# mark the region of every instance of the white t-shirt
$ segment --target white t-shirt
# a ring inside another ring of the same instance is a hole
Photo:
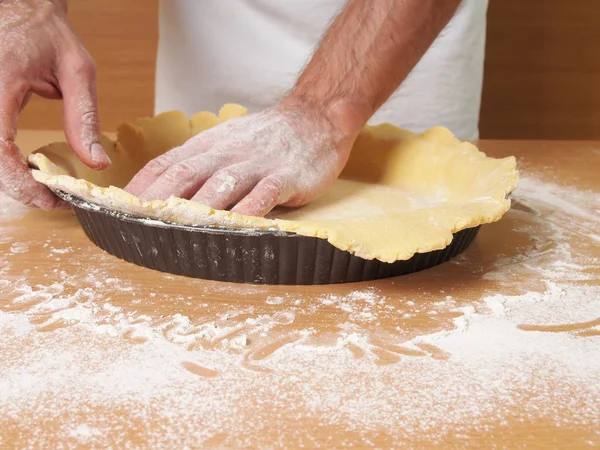
[[[155,107],[156,112],[178,109],[190,115],[200,110],[216,111],[225,103],[237,103],[245,106],[253,113],[278,103],[293,86],[328,26],[346,4],[343,0],[161,0]],[[436,125],[445,126],[462,139],[477,139],[483,70],[487,0],[463,0],[458,11],[402,85],[371,119],[370,123],[388,122],[418,132]]]

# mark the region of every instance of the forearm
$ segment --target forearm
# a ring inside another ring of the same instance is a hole
[[[343,138],[353,139],[367,121],[398,87],[417,63],[456,11],[461,0],[349,0],[348,4],[332,24],[286,102],[307,105],[324,115]]]

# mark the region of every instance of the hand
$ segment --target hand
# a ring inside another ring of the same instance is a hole
[[[231,208],[233,212],[255,216],[264,216],[278,205],[294,207],[308,203],[330,186],[339,175],[347,161],[353,141],[340,138],[327,119],[310,108],[282,103],[259,113],[229,120],[192,138],[182,145],[149,162],[131,181],[125,189],[144,200],[166,199],[170,196],[182,197],[219,209]]]
[[[100,169],[107,167],[110,162],[101,145],[95,82],[95,64],[75,35],[66,19],[66,2],[62,0],[7,0],[0,2],[0,189],[8,195],[24,203],[47,209],[59,206],[60,202],[47,188],[35,182],[29,171],[24,158],[15,144],[18,116],[33,94],[52,99],[63,98],[65,131],[69,144],[84,163],[93,168]]]

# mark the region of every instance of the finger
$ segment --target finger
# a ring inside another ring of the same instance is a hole
[[[227,156],[220,153],[209,153],[211,154],[202,155],[177,163],[171,166],[161,175],[144,191],[138,196],[143,200],[165,200],[171,196],[175,196],[188,199],[197,192],[200,188],[213,174],[226,165],[226,160]]]
[[[0,189],[6,194],[14,199],[27,205],[34,206],[47,210],[61,207],[64,203],[47,188],[34,180],[23,156],[14,142],[0,139],[0,159],[2,162],[0,165]]]
[[[281,179],[275,176],[270,176],[260,181],[253,190],[234,207],[230,211],[245,215],[262,217],[269,213],[274,207],[282,202],[284,190],[284,185]]]
[[[0,80],[0,189],[9,196],[23,203],[48,209],[56,203],[56,199],[46,187],[34,181],[29,171],[25,160],[15,143],[17,132],[18,113],[27,96],[28,86],[23,80],[13,78],[11,81]]]
[[[88,166],[95,169],[103,169],[110,165],[110,160],[106,154],[101,143],[101,136],[97,102],[96,79],[96,70],[94,61],[82,48],[77,51],[67,54],[60,62],[57,75],[59,86],[63,96],[65,132],[67,140],[78,157]]]
[[[247,164],[238,164],[216,172],[202,187],[191,200],[210,206],[215,209],[219,209],[223,210],[245,197],[260,180],[262,177],[259,169],[255,165]]]
[[[175,148],[164,154],[148,162],[130,181],[124,189],[131,194],[139,197],[162,175],[171,167],[179,162],[188,160],[196,155],[204,153],[210,149],[210,145],[206,142],[200,139],[192,138],[183,145]]]

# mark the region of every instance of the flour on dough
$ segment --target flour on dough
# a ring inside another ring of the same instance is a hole
[[[277,208],[265,218],[252,217],[219,210],[180,198],[144,202],[121,189],[150,160],[183,143],[196,134],[231,118],[247,114],[246,109],[238,105],[225,105],[218,115],[202,111],[188,119],[182,112],[169,112],[118,127],[116,142],[104,137],[103,144],[113,163],[107,170],[93,171],[82,164],[65,143],[53,143],[28,156],[30,163],[39,169],[32,171],[35,179],[50,187],[64,191],[104,207],[142,217],[188,225],[264,229],[276,229],[326,239],[334,246],[365,259],[376,259],[386,262],[409,259],[416,253],[428,252],[446,247],[458,231],[499,220],[511,206],[507,195],[515,189],[518,179],[515,157],[496,159],[488,157],[471,144],[459,141],[446,128],[436,127],[417,135],[388,124],[365,127],[357,139],[346,167],[333,187],[309,205],[295,209]]]

